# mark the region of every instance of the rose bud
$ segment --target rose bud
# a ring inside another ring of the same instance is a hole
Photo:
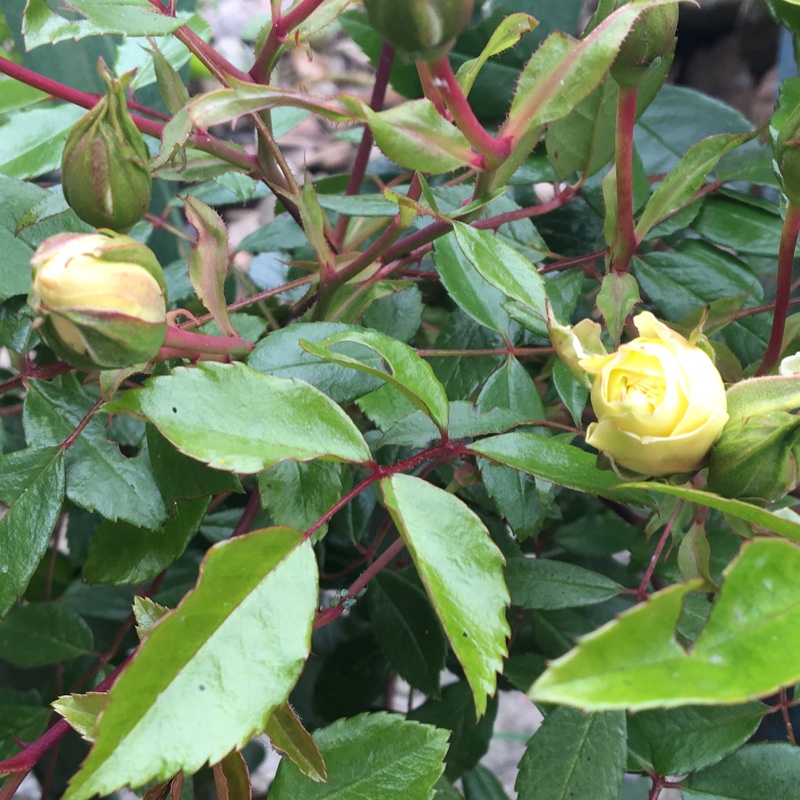
[[[594,377],[590,400],[599,421],[588,426],[586,442],[601,451],[621,467],[651,476],[693,472],[701,467],[728,419],[725,389],[719,373],[708,355],[654,317],[650,312],[642,312],[633,319],[640,336],[611,354],[581,359],[580,366]]]
[[[164,340],[166,329],[166,286],[162,270],[155,256],[149,248],[129,237],[108,230],[92,234],[58,234],[43,241],[32,257],[32,281],[28,302],[32,310],[41,320],[39,331],[44,340],[60,358],[77,367],[90,370],[126,367],[144,362],[156,355]]]
[[[708,489],[723,496],[753,501],[775,502],[794,489],[798,482],[798,457],[800,453],[800,416],[783,411],[775,411],[765,414],[759,414],[731,421],[725,428],[720,439],[714,447],[709,462]]]
[[[451,48],[456,38],[467,25],[473,10],[474,0],[365,0],[366,9],[371,26],[378,32],[408,60],[419,61],[434,61],[446,54]]]
[[[677,3],[650,8],[642,12],[622,44],[616,59],[610,70],[612,76],[622,88],[636,88],[646,76],[650,68],[660,59],[668,55],[673,48],[679,15],[678,5]],[[617,1],[616,8],[628,5],[627,0]]]
[[[78,217],[92,226],[109,228],[116,231],[126,232],[143,217],[149,206],[152,190],[152,180],[148,165],[148,153],[143,137],[133,122],[128,111],[124,91],[133,73],[127,74],[116,80],[100,58],[98,71],[106,86],[106,95],[73,126],[67,138],[62,157],[62,184],[65,198]]]

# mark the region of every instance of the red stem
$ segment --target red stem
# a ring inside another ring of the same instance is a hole
[[[251,529],[256,517],[261,509],[260,491],[257,485],[251,493],[244,510],[231,535],[232,538],[248,533]]]
[[[771,372],[781,355],[787,315],[790,302],[791,284],[795,250],[800,229],[800,209],[788,202],[779,248],[776,296],[771,335],[762,361],[755,376],[762,376]]]
[[[220,337],[196,333],[168,325],[163,345],[167,348],[183,351],[187,353],[208,354],[216,354],[236,356],[247,356],[252,350],[255,345],[240,337]]]
[[[429,64],[425,62],[417,62],[416,66],[425,98],[429,100],[434,106],[438,114],[448,122],[452,122],[452,116],[448,111],[444,104],[441,93],[435,83]]]
[[[391,70],[394,60],[394,48],[384,42],[378,64],[370,104],[373,111],[380,111],[384,103]],[[361,189],[366,171],[373,142],[373,136],[370,127],[365,125],[361,141],[359,145],[346,191],[347,196],[357,195]],[[334,242],[340,245],[343,241],[348,227],[350,216],[344,213],[339,216],[334,233]]]
[[[458,127],[472,146],[486,158],[487,168],[492,169],[507,159],[511,152],[511,140],[505,137],[495,138],[488,133],[475,116],[456,78],[448,57],[444,56],[432,65],[432,73],[441,83],[439,87],[443,98]]]
[[[649,564],[643,576],[636,594],[637,602],[642,602],[648,599],[648,595],[647,588],[653,575],[656,566],[660,558],[664,548],[670,536],[673,525],[682,507],[682,502],[676,508],[666,525],[652,556]]]
[[[616,130],[616,179],[617,199],[616,220],[617,224],[616,239],[613,245],[612,268],[616,273],[624,273],[628,271],[630,260],[638,247],[633,213],[633,158],[634,148],[633,139],[637,105],[638,89],[634,87],[620,87],[618,96]]]

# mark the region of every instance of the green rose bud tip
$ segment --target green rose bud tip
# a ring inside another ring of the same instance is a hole
[[[148,153],[144,140],[128,112],[124,91],[130,80],[130,73],[116,81],[101,58],[98,63],[98,71],[106,86],[106,95],[73,126],[67,138],[62,157],[62,184],[65,197],[69,205],[82,220],[95,227],[104,227],[121,232],[126,232],[143,217],[149,206],[152,190],[152,181],[148,165]]]
[[[377,31],[407,59],[414,61],[434,61],[446,54],[469,21],[474,7],[474,0],[364,0],[370,24]]]
[[[669,54],[674,44],[679,12],[677,3],[651,8],[642,12],[626,37],[611,70],[611,75],[622,88],[636,88],[646,76],[650,68],[661,58]],[[628,0],[617,1],[616,9],[628,4]]]
[[[33,274],[28,303],[40,320],[40,335],[59,357],[76,367],[89,370],[127,367],[147,361],[156,355],[166,335],[166,286],[160,265],[150,249],[131,238],[105,229],[95,234],[58,234],[43,241],[31,260]]]

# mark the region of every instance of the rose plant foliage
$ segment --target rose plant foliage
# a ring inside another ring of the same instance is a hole
[[[273,0],[252,30],[250,63],[236,66],[217,50],[194,2],[74,0],[68,6],[29,0],[0,6],[0,364],[0,675],[0,798],[11,798],[31,771],[46,798],[112,797],[126,786],[145,798],[252,797],[250,776],[269,744],[281,757],[268,798],[453,799],[650,798],[678,785],[686,798],[794,798],[800,781],[793,692],[800,681],[800,519],[795,510],[800,455],[800,323],[791,271],[800,223],[800,82],[785,82],[767,134],[718,101],[667,82],[679,9],[666,0],[604,1],[581,33],[581,3],[525,0]],[[311,58],[331,36],[351,37],[373,63],[374,86],[324,96],[280,81],[280,58],[297,47]],[[356,142],[353,167],[343,175],[295,174],[285,158],[283,138],[310,115],[334,138]],[[530,730],[513,788],[480,763],[493,737],[500,696],[524,694]],[[228,212],[270,200],[271,219],[238,242],[228,238]],[[789,26],[798,22],[793,4],[770,0],[770,9]]]

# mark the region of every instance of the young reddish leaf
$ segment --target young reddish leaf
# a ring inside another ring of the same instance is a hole
[[[285,703],[277,708],[268,721],[265,730],[272,746],[288,758],[304,776],[316,782],[327,782],[327,769],[323,758],[315,741],[302,724],[289,703]]]
[[[221,217],[208,205],[194,196],[189,195],[183,198],[187,220],[197,231],[197,240],[189,255],[189,277],[199,299],[207,308],[223,334],[230,336],[237,335],[230,322],[224,294],[224,285],[228,270],[229,263],[227,230]]]
[[[212,768],[214,782],[218,800],[252,800],[252,788],[250,782],[250,777],[247,765],[241,753],[234,750]]]

